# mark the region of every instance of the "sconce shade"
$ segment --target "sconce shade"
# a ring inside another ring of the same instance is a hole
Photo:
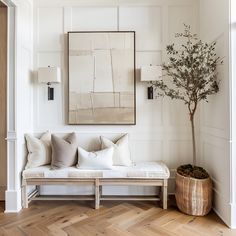
[[[38,69],[38,82],[41,83],[60,83],[61,81],[61,71],[59,67],[42,67]]]
[[[141,81],[154,81],[161,80],[162,72],[162,67],[160,66],[142,66],[141,69]]]

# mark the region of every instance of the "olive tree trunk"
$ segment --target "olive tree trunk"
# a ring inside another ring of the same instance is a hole
[[[196,166],[196,146],[195,133],[194,118],[194,114],[191,114],[190,117],[191,126],[192,136],[192,140],[193,156],[193,165]]]

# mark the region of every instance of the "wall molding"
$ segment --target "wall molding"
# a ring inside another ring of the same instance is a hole
[[[13,141],[13,142],[17,140],[17,138],[16,131],[8,131],[7,134],[7,138],[6,136],[5,140],[11,142],[9,141]]]
[[[66,6],[85,7],[97,6],[98,7],[109,7],[127,6],[125,7],[132,6],[130,7],[135,6],[135,7],[140,6],[142,7],[149,6],[172,5],[176,5],[176,2],[171,0],[143,0],[139,1],[125,0],[79,0],[60,0],[52,1],[48,2],[47,0],[38,0],[34,1],[35,6],[40,7],[46,7],[44,6],[53,7],[58,6],[62,7]],[[178,2],[181,6],[190,5],[194,4],[197,1],[191,0],[178,0]]]
[[[204,126],[202,126],[200,130],[200,134],[203,135],[214,137],[220,139],[228,140],[229,141],[230,139],[226,131],[223,131],[219,129],[215,129]]]

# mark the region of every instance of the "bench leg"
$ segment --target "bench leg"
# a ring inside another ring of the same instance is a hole
[[[99,179],[96,179],[95,182],[95,209],[99,209],[100,205],[100,192]]]
[[[28,200],[27,185],[25,184],[23,184],[22,189],[22,204],[23,208],[28,208]]]
[[[100,198],[102,195],[102,186],[100,184],[99,189]]]
[[[168,187],[167,180],[165,179],[163,180],[162,193],[162,199],[163,209],[167,209],[167,196],[168,198],[167,187]]]

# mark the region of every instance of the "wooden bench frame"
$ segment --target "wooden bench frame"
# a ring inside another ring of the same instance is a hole
[[[167,209],[167,194],[168,180],[166,179],[130,178],[55,178],[32,178],[28,179],[23,179],[22,188],[22,202],[23,208],[28,208],[28,203],[33,200],[95,200],[95,209],[99,209],[101,199],[102,200],[146,200],[157,201],[162,200],[163,209]],[[71,185],[75,186],[84,185],[89,185],[94,186],[95,190],[95,195],[73,196],[39,196],[39,185]],[[161,192],[160,196],[116,196],[102,196],[102,186],[154,186],[161,187]],[[27,186],[31,185],[36,186],[35,190],[28,195]]]

